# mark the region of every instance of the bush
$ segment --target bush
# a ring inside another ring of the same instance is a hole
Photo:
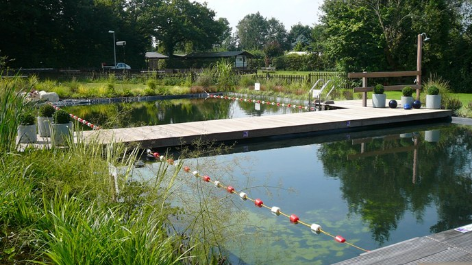
[[[19,121],[20,125],[34,125],[35,123],[35,118],[33,114],[29,112],[23,112],[25,113],[21,113],[19,117]]]
[[[429,86],[427,90],[428,95],[437,95],[439,94],[439,90],[436,86],[432,85],[434,86]]]
[[[254,85],[255,83],[255,79],[248,75],[242,75],[239,81],[239,85],[245,88],[248,88]]]
[[[67,112],[61,109],[61,110],[56,111],[54,114],[54,123],[57,124],[65,124],[70,122],[71,121],[70,116]]]
[[[55,112],[55,108],[52,105],[48,104],[43,104],[39,109],[39,116],[42,117],[52,117]]]
[[[156,94],[155,89],[150,89],[152,88],[148,87],[144,89],[144,95],[147,96],[154,96]]]
[[[445,101],[447,102],[444,102],[446,110],[447,109],[448,109],[452,110],[454,114],[457,114],[457,112],[462,106],[462,102],[458,99],[454,98],[450,98]]]
[[[147,87],[152,90],[155,90],[157,86],[156,82],[157,81],[153,79],[149,79],[147,82]]]
[[[402,91],[403,96],[407,97],[411,97],[413,93],[413,88],[411,86],[407,86],[403,88]]]
[[[383,94],[384,92],[384,86],[382,84],[378,84],[374,86],[373,91],[374,94]]]

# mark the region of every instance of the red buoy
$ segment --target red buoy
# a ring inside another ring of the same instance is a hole
[[[153,155],[157,160],[160,156],[161,155],[157,152],[154,152]]]
[[[186,166],[183,168],[185,172],[189,172],[190,170],[191,169],[187,166]]]
[[[290,216],[290,220],[291,222],[296,224],[297,222],[298,224],[299,218],[299,217],[294,214],[293,214]]]
[[[210,181],[210,177],[208,175],[204,175],[206,176],[203,176],[203,180],[206,182],[209,182]]]
[[[234,188],[232,186],[228,186],[227,189],[227,190],[229,193],[233,193],[234,192]]]
[[[255,205],[258,207],[262,207],[263,203],[263,201],[259,199],[256,199],[255,201]]]
[[[291,106],[291,104],[289,104],[286,106],[290,108]]]
[[[277,106],[280,106],[280,103],[277,103]]]
[[[346,241],[345,238],[341,237],[343,236],[337,235],[335,238],[336,241],[340,243],[344,243]]]

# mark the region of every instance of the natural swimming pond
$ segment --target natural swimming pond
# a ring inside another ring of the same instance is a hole
[[[198,171],[248,194],[252,199],[259,198],[269,207],[278,206],[286,214],[296,214],[303,222],[320,224],[325,231],[335,236],[340,234],[349,242],[366,249],[371,250],[413,238],[428,235],[472,223],[472,127],[454,124],[433,124],[421,126],[416,126],[319,136],[267,140],[236,145],[229,154],[184,160],[185,164]],[[186,191],[175,198],[182,204],[206,202],[213,207],[226,207],[221,211],[227,215],[215,217],[213,221],[226,236],[225,249],[227,249],[233,264],[331,264],[362,254],[361,250],[336,242],[328,235],[311,233],[310,229],[300,224],[293,225],[286,217],[273,215],[268,209],[255,207],[252,201],[243,201],[235,194],[230,194],[182,171],[177,189]],[[144,169],[136,169],[135,175],[145,175],[155,170],[159,163],[148,163]]]
[[[237,192],[246,192],[251,199],[260,198],[268,207],[277,206],[286,214],[296,214],[303,222],[320,224],[327,233],[343,236],[349,242],[362,248],[371,250],[413,238],[439,232],[472,223],[472,130],[470,126],[451,124],[432,124],[428,125],[344,133],[320,136],[261,139],[236,145],[230,153],[186,159],[184,163],[215,180],[234,187]],[[204,217],[194,221],[199,222],[222,243],[233,264],[332,264],[358,255],[363,252],[348,245],[338,243],[325,234],[315,234],[301,224],[292,224],[285,216],[275,216],[268,209],[255,207],[252,201],[243,201],[236,195],[215,188],[213,184],[204,182],[188,173],[181,172],[175,186],[175,200],[177,205],[200,206],[203,202],[213,208],[225,208],[216,210],[220,216],[210,217],[211,226]],[[286,114],[303,110],[237,101],[216,99],[180,99],[170,101],[123,103],[112,105],[99,105],[64,108],[70,112],[98,124],[111,123],[113,127],[127,127],[139,125],[176,123],[200,120]],[[135,175],[152,179],[160,163],[148,162],[144,168],[135,169]],[[122,116],[123,112],[131,116]]]

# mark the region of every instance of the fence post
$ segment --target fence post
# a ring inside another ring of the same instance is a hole
[[[363,93],[363,107],[367,107],[367,91],[366,91],[364,92]],[[362,79],[363,87],[366,88],[367,86],[367,77],[363,77]]]

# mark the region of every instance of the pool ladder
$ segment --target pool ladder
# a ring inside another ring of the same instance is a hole
[[[323,91],[331,86],[331,87],[328,93],[326,94],[325,99],[325,103],[326,103],[329,96],[335,88],[335,83],[331,81],[333,80],[327,80],[325,83],[323,79],[318,79],[309,91],[309,109],[311,112],[312,107],[311,107],[313,103],[316,109],[318,103],[318,110],[321,110],[321,99],[322,93]],[[321,89],[317,89],[317,86],[322,84]]]

